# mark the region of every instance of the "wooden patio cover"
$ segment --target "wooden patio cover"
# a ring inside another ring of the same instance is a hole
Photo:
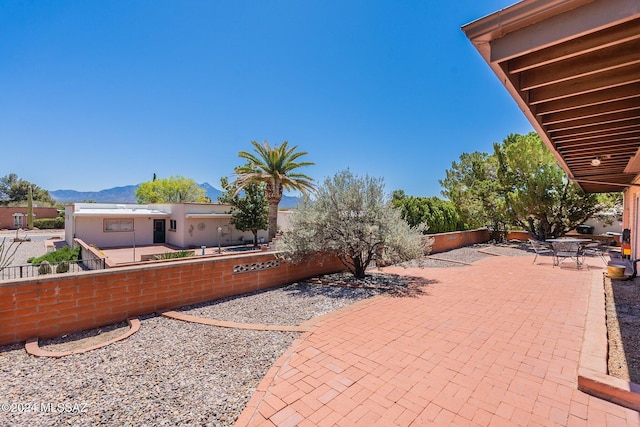
[[[569,176],[587,192],[622,191],[625,187],[634,183],[640,171],[640,20],[640,0],[526,0],[464,26],[463,30],[518,104]]]

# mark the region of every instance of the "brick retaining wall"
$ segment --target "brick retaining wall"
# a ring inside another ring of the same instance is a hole
[[[428,235],[434,239],[432,246],[431,253],[438,253],[478,243],[488,242],[491,238],[489,230],[485,228],[475,230],[444,233]]]
[[[48,338],[102,326],[122,321],[129,317],[142,315],[170,308],[174,308],[281,285],[318,275],[345,270],[337,258],[321,263],[315,260],[295,265],[277,261],[273,252],[257,254],[191,259],[146,266],[137,266],[43,277],[35,280],[23,279],[0,283],[0,345],[21,342],[33,336]],[[273,268],[255,269],[265,265]]]

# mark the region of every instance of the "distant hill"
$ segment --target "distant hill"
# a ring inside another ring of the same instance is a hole
[[[50,196],[58,202],[66,203],[91,201],[98,203],[136,203],[135,192],[139,185],[130,185],[101,190],[96,192],[84,192],[73,190],[61,190],[49,191]],[[215,203],[218,201],[218,197],[223,192],[206,182],[198,185],[205,190],[207,196]],[[300,200],[298,197],[293,197],[284,195],[280,205],[281,208],[292,208],[296,206]]]
[[[58,202],[68,203],[75,202],[88,202],[88,201],[100,203],[136,203],[135,191],[139,185],[126,185],[128,186],[116,187],[95,192],[82,192],[74,190],[61,190],[49,191],[49,194]]]

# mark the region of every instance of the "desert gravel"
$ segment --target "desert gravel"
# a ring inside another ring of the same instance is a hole
[[[263,331],[214,327],[151,315],[142,319],[141,330],[127,339],[91,352],[59,358],[37,358],[26,354],[23,344],[0,347],[0,424],[17,426],[102,425],[144,426],[183,425],[231,426],[237,418],[267,371],[300,334],[291,332]],[[422,286],[399,276],[375,274],[363,280],[356,281],[343,274],[326,276],[323,282],[341,286],[322,285],[311,281],[182,309],[188,314],[239,322],[294,325],[362,299],[383,293],[394,295],[410,295]],[[480,247],[451,251],[437,256],[467,262],[489,255],[477,252]],[[70,338],[81,339],[95,335],[97,331],[86,331],[67,337],[41,342],[44,349],[61,349]],[[512,247],[513,255],[519,254],[522,249]],[[431,263],[428,258],[417,262]]]
[[[7,411],[0,411],[0,425],[41,426],[75,425],[201,425],[232,426],[266,372],[300,334],[291,332],[259,331],[215,327],[169,319],[155,315],[143,318],[140,331],[127,339],[91,352],[57,359],[32,357],[25,352],[23,344],[0,347],[0,402]],[[325,276],[332,283],[356,285],[361,287],[332,286],[303,282],[183,309],[188,314],[240,322],[297,325],[311,318],[383,292],[409,288],[397,275],[377,275],[355,282],[347,274]],[[81,340],[97,335],[94,330],[40,342],[42,349],[54,351],[74,348],[70,338]],[[125,329],[121,323],[103,331]],[[50,407],[63,412],[51,414]]]

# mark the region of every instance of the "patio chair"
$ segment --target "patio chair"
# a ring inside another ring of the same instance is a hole
[[[605,265],[608,263],[605,257],[605,251],[603,250],[606,246],[607,250],[609,247],[600,243],[594,242],[593,243],[589,243],[582,246],[583,254],[587,256],[597,256],[601,258]]]
[[[553,255],[554,253],[552,246],[548,243],[532,239],[528,239],[535,253],[536,254],[532,263],[535,263],[536,260],[538,255],[550,254]]]
[[[575,260],[577,269],[581,268],[584,262],[584,252],[582,246],[579,242],[553,242],[554,267],[558,266],[567,259]]]

